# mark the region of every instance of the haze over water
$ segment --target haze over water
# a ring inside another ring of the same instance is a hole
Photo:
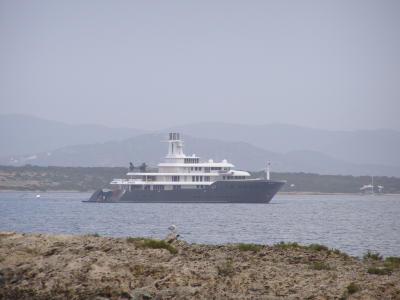
[[[174,223],[183,239],[190,242],[215,244],[233,242],[272,244],[282,241],[298,242],[302,244],[320,243],[346,252],[351,255],[362,256],[367,250],[376,251],[385,256],[400,256],[400,236],[398,232],[400,225],[400,196],[314,195],[277,195],[270,204],[163,204],[81,203],[91,195],[84,193],[45,193],[38,199],[34,193],[0,193],[0,231],[5,231],[76,234],[97,233],[108,236],[141,236],[161,238],[168,233],[167,227]]]

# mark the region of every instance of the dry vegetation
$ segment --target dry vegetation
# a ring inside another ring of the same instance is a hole
[[[375,260],[375,256],[368,255],[363,259],[351,257],[337,250],[332,250],[320,245],[301,246],[295,243],[281,243],[271,246],[244,244],[211,245],[189,244],[183,241],[177,241],[172,244],[147,238],[120,238],[102,237],[96,234],[80,235],[55,235],[8,233],[0,233],[0,299],[181,299],[400,299],[400,283],[399,258],[395,257]],[[371,272],[372,268],[386,270],[382,273]]]

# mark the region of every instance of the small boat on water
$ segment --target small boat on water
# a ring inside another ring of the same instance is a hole
[[[269,167],[267,167],[265,179],[259,178],[253,179],[247,171],[235,170],[234,165],[225,160],[216,163],[211,159],[205,162],[200,161],[199,157],[195,155],[188,156],[183,153],[183,141],[178,133],[170,133],[168,140],[168,152],[163,163],[158,164],[158,172],[147,172],[145,164],[141,168],[140,172],[134,172],[132,165],[132,171],[127,173],[128,179],[115,179],[111,182],[112,190],[101,189],[94,192],[90,199],[83,202],[98,202],[165,203],[268,203],[286,182],[270,180]]]
[[[382,195],[384,192],[384,187],[381,185],[374,185],[374,178],[375,177],[371,176],[371,183],[367,185],[363,185],[360,189],[360,193],[363,195]]]

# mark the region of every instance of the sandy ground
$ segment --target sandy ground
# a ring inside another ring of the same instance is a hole
[[[189,244],[184,241],[175,241],[168,245],[170,249],[152,249],[158,245],[146,245],[137,239],[102,237],[91,235],[60,235],[28,234],[0,232],[0,299],[211,299],[400,299],[400,271],[397,265],[388,266],[386,260],[362,259],[351,257],[337,251],[286,246],[261,246],[255,247],[236,244],[214,245]],[[387,273],[382,275],[367,273],[371,265],[383,270]],[[348,286],[353,283],[354,289]]]

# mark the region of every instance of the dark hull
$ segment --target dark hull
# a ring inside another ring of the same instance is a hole
[[[112,192],[105,193],[100,190],[96,191],[87,202],[116,203],[116,202],[129,203],[269,203],[273,197],[285,183],[281,181],[255,180],[246,180],[242,181],[218,181],[206,188],[202,189],[161,190],[163,191],[134,190],[130,191],[117,190]]]

